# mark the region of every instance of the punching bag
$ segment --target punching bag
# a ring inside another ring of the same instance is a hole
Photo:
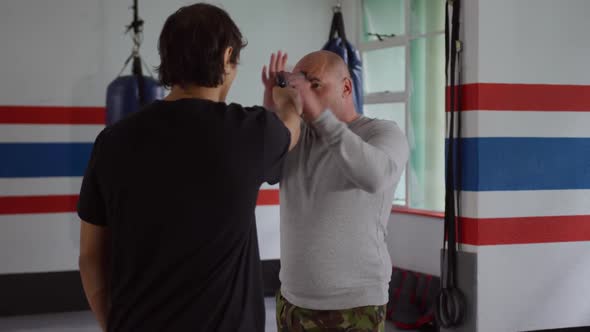
[[[346,38],[343,18],[340,7],[335,7],[330,32],[329,39],[322,49],[324,50],[331,51],[341,56],[349,69],[353,84],[353,96],[357,113],[362,114],[363,112],[363,94],[362,71],[362,60],[359,52]]]
[[[107,88],[105,122],[108,127],[130,114],[138,111],[144,106],[157,99],[163,99],[165,90],[156,80],[151,77],[144,76],[142,72],[142,61],[139,52],[142,37],[144,20],[139,19],[138,12],[138,0],[134,0],[132,8],[133,10],[133,21],[127,27],[127,32],[132,32],[132,36],[134,44],[131,56],[126,60],[122,73],[131,59],[133,59],[132,68],[132,75],[120,76],[110,83]]]
[[[143,76],[140,68],[139,72],[134,68],[134,75],[119,76],[108,85],[106,103],[106,125],[108,126],[113,124],[130,114],[139,111],[141,107],[153,101],[164,97],[164,90],[157,80],[151,77]],[[139,65],[141,60],[134,58],[134,66]]]

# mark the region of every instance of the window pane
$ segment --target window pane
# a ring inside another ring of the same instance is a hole
[[[369,36],[368,33],[374,33],[384,35],[394,34],[397,36],[404,34],[405,17],[404,12],[404,0],[363,0],[363,32],[362,41],[378,40],[376,36]]]
[[[369,117],[388,120],[396,122],[402,131],[406,132],[405,127],[405,103],[390,103],[388,104],[365,104],[363,108],[364,115]],[[394,204],[402,205],[406,205],[406,177],[405,172],[402,174],[394,195]]]
[[[414,35],[444,30],[444,12],[445,0],[411,0],[411,34]]]
[[[410,89],[409,110],[409,123],[408,134],[411,151],[409,167],[409,206],[413,208],[442,211],[444,207],[444,134],[445,126],[444,97],[445,86],[444,65],[444,35],[440,34],[434,37],[414,39],[410,44],[412,85]]]
[[[394,47],[369,51],[363,53],[364,74],[364,86],[365,94],[388,91],[392,92],[405,91],[405,70],[406,66],[405,55],[405,47]]]

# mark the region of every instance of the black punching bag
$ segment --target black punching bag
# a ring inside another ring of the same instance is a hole
[[[106,126],[111,125],[130,114],[139,111],[141,107],[155,100],[164,98],[164,88],[160,85],[158,81],[151,77],[143,76],[140,67],[138,73],[135,69],[136,65],[141,66],[140,59],[134,59],[134,75],[119,76],[108,85],[106,101]]]
[[[132,69],[132,75],[120,76],[118,77],[108,85],[106,100],[106,125],[108,126],[113,124],[130,114],[138,111],[145,105],[153,101],[164,97],[164,89],[155,78],[142,75],[142,61],[139,52],[142,37],[143,21],[138,18],[138,1],[134,0],[133,10],[134,12],[133,22],[127,27],[127,32],[132,31],[133,42],[134,42],[132,54],[125,63],[123,71],[131,58],[133,60]]]
[[[356,112],[362,114],[363,112],[363,93],[362,70],[362,60],[359,52],[346,38],[342,13],[339,6],[334,7],[334,13],[331,25],[329,39],[322,49],[325,50],[331,51],[341,56],[348,67],[353,83],[353,94]]]

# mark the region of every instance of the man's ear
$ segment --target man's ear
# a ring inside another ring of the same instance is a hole
[[[231,63],[231,59],[233,52],[233,47],[229,46],[231,47],[227,47],[224,54],[224,67],[226,72],[228,72],[230,67],[235,65]]]
[[[353,92],[353,85],[352,81],[349,77],[345,77],[343,80],[343,97],[346,97],[352,94]]]

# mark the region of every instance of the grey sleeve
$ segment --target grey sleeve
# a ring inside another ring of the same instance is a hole
[[[312,124],[324,142],[349,180],[363,190],[372,193],[380,192],[398,181],[408,160],[409,154],[409,149],[406,137],[399,127],[392,121],[377,121],[369,130],[368,138],[366,141],[349,129],[346,124],[340,121],[328,110],[323,113]]]

